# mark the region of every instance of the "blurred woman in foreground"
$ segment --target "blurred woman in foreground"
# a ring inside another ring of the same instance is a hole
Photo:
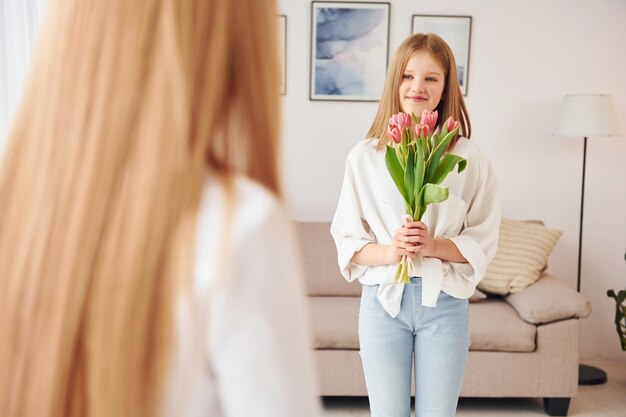
[[[50,4],[24,94],[11,130],[0,170],[0,396],[4,416],[251,416],[318,416],[301,279],[291,228],[280,199],[277,159],[279,125],[274,1],[268,0],[91,0],[53,0]]]

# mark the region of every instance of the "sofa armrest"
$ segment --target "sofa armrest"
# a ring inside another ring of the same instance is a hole
[[[555,321],[574,317],[583,318],[589,316],[591,312],[591,304],[586,298],[564,283],[557,278],[548,274],[544,273],[535,283],[518,293],[509,295],[504,298],[517,312],[523,320],[533,324],[547,323]]]

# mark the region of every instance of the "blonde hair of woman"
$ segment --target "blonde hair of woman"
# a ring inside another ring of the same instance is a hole
[[[227,179],[238,171],[278,194],[277,159],[278,107],[274,1],[244,0],[89,0],[57,0],[50,3],[23,97],[11,130],[0,171],[0,364],[0,402],[3,416],[137,416],[158,414],[171,351],[174,290],[190,283],[196,215],[206,171]],[[229,125],[241,128],[237,135],[229,134]]]

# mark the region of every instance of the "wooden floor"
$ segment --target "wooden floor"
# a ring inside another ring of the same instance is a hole
[[[626,362],[609,362],[596,360],[584,363],[599,367],[607,372],[608,380],[606,384],[594,386],[580,386],[578,396],[571,401],[568,416],[575,417],[626,417]],[[480,398],[460,398],[456,417],[525,417],[546,416],[541,399],[502,399]],[[340,417],[364,417],[369,416],[369,410],[366,398],[345,397],[339,398],[328,397],[324,400],[325,416]],[[411,416],[415,416],[412,411]]]

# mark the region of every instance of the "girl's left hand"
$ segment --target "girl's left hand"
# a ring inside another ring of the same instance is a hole
[[[408,229],[407,232],[410,242],[414,243],[417,245],[407,248],[407,251],[427,257],[432,257],[435,253],[436,241],[429,235],[428,226],[424,223],[420,221],[405,223],[403,227]]]

